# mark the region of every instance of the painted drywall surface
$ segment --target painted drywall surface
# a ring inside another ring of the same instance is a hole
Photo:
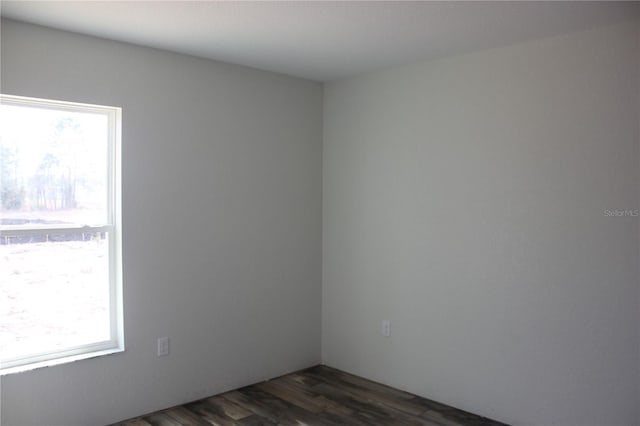
[[[640,83],[636,89],[638,94],[637,101],[638,106],[637,113],[638,135],[640,135]],[[638,253],[638,261],[637,265],[638,269],[638,279],[639,283],[638,288],[638,305],[640,308],[640,247]],[[639,348],[638,353],[638,365],[640,366],[640,314],[637,318],[638,326],[638,344]],[[640,367],[637,375],[638,378],[637,387],[637,406],[640,407]],[[637,72],[640,77],[640,55],[637,55],[637,66],[638,64]],[[637,31],[637,45],[640,46],[640,31]],[[637,187],[639,204],[640,204],[640,182]],[[640,241],[640,219],[638,222],[638,241]],[[638,150],[638,166],[640,171],[640,147]]]
[[[3,20],[2,25],[2,93],[120,106],[123,110],[123,243],[126,353],[2,377],[2,425],[78,425],[103,424],[166,407],[316,364],[320,361],[322,88],[319,84],[275,74]],[[163,358],[156,357],[156,337],[170,336],[171,354]]]
[[[638,217],[607,217],[606,209],[639,209],[638,190],[639,177],[638,24],[624,24],[370,74],[325,85],[323,168],[323,363],[513,424],[578,425],[639,424],[638,413]],[[391,337],[381,336],[381,320],[391,319]]]

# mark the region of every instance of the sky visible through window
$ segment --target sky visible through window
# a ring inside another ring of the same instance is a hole
[[[107,157],[107,117],[103,114],[95,114],[9,105],[2,104],[0,108],[0,182],[2,186],[1,218],[18,218],[68,222],[80,224],[97,224],[106,222],[107,189],[106,185]]]

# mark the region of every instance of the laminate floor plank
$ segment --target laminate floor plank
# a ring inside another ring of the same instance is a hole
[[[210,426],[210,422],[207,421],[195,413],[182,406],[167,409],[164,413],[170,417],[175,421],[181,425],[187,424],[193,426]]]
[[[378,390],[372,391],[358,384],[352,383],[339,377],[329,377],[323,382],[325,383],[316,385],[312,388],[318,392],[323,394],[327,397],[337,401],[346,406],[359,406],[361,411],[370,415],[374,412],[379,412],[410,425],[415,424],[425,424],[417,422],[420,415],[425,412],[426,408],[420,405],[414,404],[403,395],[402,399],[392,397]],[[386,419],[388,423],[393,419]]]
[[[504,424],[359,377],[325,366],[317,366],[271,380],[161,411],[118,423],[111,426],[259,426],[415,426],[504,426]]]
[[[338,426],[343,424],[324,413],[320,412],[312,412],[293,404],[270,393],[261,390],[254,385],[240,390],[245,396],[251,400],[260,400],[264,401],[262,408],[273,407],[270,411],[270,418],[278,424],[287,425],[296,425],[299,423],[308,425],[319,424],[330,426]]]
[[[140,418],[136,419],[130,420],[127,421],[118,423],[113,425],[114,426],[125,426],[123,425],[130,426],[151,426],[149,423],[144,420]]]
[[[253,415],[253,412],[244,407],[234,403],[220,395],[205,399],[204,402],[208,404],[216,406],[225,416],[233,420],[240,420]]]
[[[169,416],[163,412],[158,412],[160,413],[155,413],[150,415],[145,418],[145,422],[146,421],[153,426],[181,426],[180,423],[174,420]]]
[[[278,379],[254,385],[259,389],[298,407],[312,413],[318,413],[322,412],[324,408],[323,404],[316,401],[314,397],[293,391],[285,386],[280,385]]]
[[[394,424],[417,425],[423,425],[426,423],[411,415],[407,415],[397,410],[385,406],[377,400],[345,390],[337,386],[333,386],[326,384],[320,384],[313,387],[317,392],[345,407],[349,407],[353,412],[351,417],[369,425],[374,424],[387,425]]]
[[[221,426],[234,426],[234,420],[226,415],[223,410],[210,402],[200,401],[195,401],[197,402],[187,404],[186,408],[210,424]]]

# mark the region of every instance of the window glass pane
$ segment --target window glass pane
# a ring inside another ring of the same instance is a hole
[[[33,354],[43,350],[54,351],[80,345],[110,340],[109,305],[109,286],[108,237],[103,233],[68,233],[60,235],[46,235],[11,237],[4,236],[0,241],[0,301],[0,352],[4,359]]]
[[[51,226],[72,224],[79,225],[95,225],[107,223],[108,165],[108,118],[105,114],[69,111],[2,104],[0,110],[0,217],[2,225],[21,225],[32,227],[44,225]]]

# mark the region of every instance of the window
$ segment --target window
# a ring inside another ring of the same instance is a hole
[[[122,325],[120,189],[120,108],[0,95],[0,368],[3,373],[23,370],[120,351],[124,348]]]

